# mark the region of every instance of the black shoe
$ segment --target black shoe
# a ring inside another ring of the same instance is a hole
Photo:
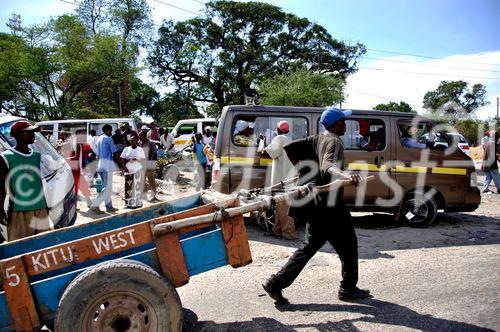
[[[355,289],[351,291],[347,291],[340,289],[338,295],[339,300],[344,301],[354,301],[363,299],[370,298],[372,297],[369,290],[360,289],[356,287]]]
[[[283,289],[274,287],[269,281],[266,281],[262,286],[271,298],[275,300],[275,305],[284,305],[289,304],[289,300],[282,296],[282,290]]]

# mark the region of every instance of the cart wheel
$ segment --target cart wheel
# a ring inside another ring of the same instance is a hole
[[[61,298],[55,317],[55,331],[182,331],[182,306],[176,290],[169,282],[148,266],[142,263],[130,260],[119,260],[100,264],[84,272],[71,282]]]
[[[179,170],[177,166],[173,165],[169,165],[165,166],[162,172],[163,179],[166,180],[171,180],[175,183],[178,179],[179,175]]]

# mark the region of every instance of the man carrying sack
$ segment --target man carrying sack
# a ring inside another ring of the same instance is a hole
[[[282,290],[290,286],[308,262],[327,241],[331,244],[337,253],[342,263],[342,277],[338,294],[339,299],[343,301],[352,301],[370,297],[370,291],[357,288],[358,274],[358,262],[357,239],[350,214],[345,205],[343,198],[343,188],[329,192],[319,194],[305,204],[298,202],[293,202],[290,211],[291,216],[306,221],[306,232],[304,246],[295,252],[277,274],[271,276],[263,285],[266,292],[275,300],[277,305],[287,304],[288,300],[282,296]],[[327,130],[323,133],[295,141],[285,146],[285,150],[291,162],[299,169],[299,185],[311,183],[317,186],[325,185],[335,180],[350,180],[353,185],[358,185],[361,179],[359,175],[348,175],[343,172],[344,166],[344,148],[340,136],[344,135],[346,129],[345,122],[345,117],[350,115],[352,111],[344,111],[334,108],[328,108],[322,114],[320,121]],[[316,168],[316,172],[310,172]]]

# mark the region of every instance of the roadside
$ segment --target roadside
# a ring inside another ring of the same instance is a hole
[[[280,266],[255,258],[255,262],[243,268],[233,269],[226,267],[193,277],[187,285],[178,289],[184,308],[184,331],[489,331],[498,330],[500,326],[498,297],[499,291],[497,258],[500,253],[500,247],[496,245],[476,246],[385,251],[384,254],[394,259],[360,260],[360,286],[370,289],[374,297],[357,303],[340,302],[336,296],[340,275],[340,262],[327,253],[318,253],[316,262],[309,263],[293,285],[284,291],[292,304],[276,308],[271,300],[262,289],[261,284],[270,274],[278,270]],[[272,251],[277,248],[269,245],[266,250]]]
[[[498,299],[500,292],[498,256],[500,251],[500,194],[483,194],[481,206],[475,212],[438,214],[436,223],[429,228],[417,229],[400,226],[390,215],[382,213],[352,213],[358,237],[360,264],[360,286],[369,288],[374,295],[373,299],[351,304],[338,301],[336,295],[340,274],[340,263],[330,245],[325,245],[311,261],[297,280],[284,294],[290,298],[292,305],[277,309],[261,288],[261,283],[281,266],[300,244],[304,235],[304,227],[298,227],[299,240],[291,241],[272,236],[251,223],[246,224],[254,263],[239,269],[233,269],[227,266],[192,277],[188,284],[178,289],[184,308],[184,331],[232,331],[236,330],[259,331],[328,331],[332,330],[391,331],[412,330],[435,331],[447,330],[460,331],[488,331],[500,328]],[[159,181],[159,198],[169,200],[194,193],[191,173],[183,173],[173,193],[167,196],[164,182]],[[123,177],[116,175],[114,205],[124,212],[123,189]],[[79,202],[78,224],[102,217],[88,213],[84,203]]]
[[[163,201],[170,200],[191,195],[196,192],[193,182],[193,173],[187,172],[181,172],[178,180],[170,194],[166,181],[156,179],[157,185],[157,196],[158,200]],[[119,173],[114,173],[113,180],[113,195],[112,199],[113,203],[113,207],[117,208],[118,210],[115,214],[123,213],[131,210],[126,207],[124,192],[124,176]],[[98,215],[89,211],[86,204],[83,200],[79,200],[77,206],[78,208],[76,224],[82,224],[107,216],[112,215],[107,213],[102,215]],[[92,186],[91,190],[92,198],[97,196],[96,188]],[[143,206],[146,207],[151,205],[151,203],[143,199]],[[100,210],[104,210],[102,206]]]
[[[292,241],[280,239],[265,233],[252,223],[247,226],[254,263],[239,269],[225,267],[193,277],[189,284],[179,289],[185,316],[184,331],[410,331],[490,331],[500,329],[500,306],[498,302],[500,291],[500,266],[497,261],[500,251],[500,195],[486,193],[478,210],[473,212],[439,214],[437,223],[423,230],[400,226],[388,214],[352,213],[358,237],[360,263],[360,286],[370,289],[375,298],[356,303],[346,303],[338,300],[336,294],[340,278],[340,261],[328,243],[311,260],[293,285],[284,292],[292,304],[278,309],[262,289],[261,283],[283,265],[303,239],[304,227],[298,229],[300,240]]]
[[[389,250],[419,248],[433,246],[438,243],[443,246],[481,243],[480,244],[498,243],[500,236],[500,194],[483,194],[481,204],[476,211],[464,213],[441,213],[437,216],[436,223],[427,229],[416,229],[402,226],[393,220],[391,214],[379,213],[370,213],[356,212],[352,213],[359,237],[364,239],[360,248],[360,257],[375,258],[380,250]],[[166,182],[162,180],[157,180],[158,190],[158,200],[170,200],[196,193],[193,182],[193,173],[183,172],[174,188],[172,193],[169,193]],[[130,210],[125,206],[124,195],[124,178],[119,173],[115,173],[114,180],[114,186],[113,205],[120,210],[116,213],[122,213]],[[85,202],[79,200],[77,224],[87,223],[104,216],[89,212]],[[276,244],[280,243],[286,247],[294,247],[300,244],[300,240],[284,242],[280,239],[270,236],[259,229],[250,227],[248,231],[256,236],[261,233],[266,241]],[[478,184],[482,187],[484,178],[480,175]],[[93,198],[97,195],[95,188],[91,188]],[[152,205],[147,201],[143,201],[144,206]],[[392,238],[392,242],[387,241]]]

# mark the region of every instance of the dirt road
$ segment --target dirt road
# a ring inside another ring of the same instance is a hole
[[[283,240],[267,235],[254,225],[247,225],[254,262],[247,267],[236,269],[226,267],[193,277],[189,284],[179,289],[185,316],[184,331],[416,331],[488,331],[500,329],[500,306],[498,302],[500,291],[500,195],[483,195],[483,201],[477,212],[440,214],[436,224],[427,229],[414,229],[397,225],[389,215],[353,213],[353,218],[358,236],[360,263],[360,286],[369,288],[374,295],[373,299],[351,304],[339,301],[336,296],[340,277],[340,261],[328,244],[311,260],[294,284],[284,292],[293,304],[276,309],[261,287],[261,283],[280,268],[301,241]],[[303,229],[299,229],[300,236],[303,237]]]
[[[500,261],[500,194],[483,194],[481,206],[475,212],[438,214],[437,223],[426,229],[415,229],[400,226],[389,215],[381,213],[352,213],[358,237],[360,264],[360,286],[369,288],[374,295],[373,299],[351,304],[338,301],[336,296],[340,275],[340,263],[332,248],[327,245],[311,260],[294,284],[284,292],[293,304],[277,310],[261,288],[261,283],[281,266],[296,248],[301,245],[301,240],[291,241],[270,236],[251,223],[247,226],[254,263],[239,269],[225,267],[192,277],[189,284],[178,289],[184,308],[184,331],[369,331],[404,331],[411,330],[434,331],[486,331],[500,329]],[[194,192],[188,175],[183,178],[174,195],[161,194],[160,199],[169,199]],[[116,177],[114,205],[124,211],[120,178]],[[98,217],[89,213],[83,203],[79,203],[80,208],[78,223],[88,222]],[[299,238],[303,238],[303,228],[299,228]]]

